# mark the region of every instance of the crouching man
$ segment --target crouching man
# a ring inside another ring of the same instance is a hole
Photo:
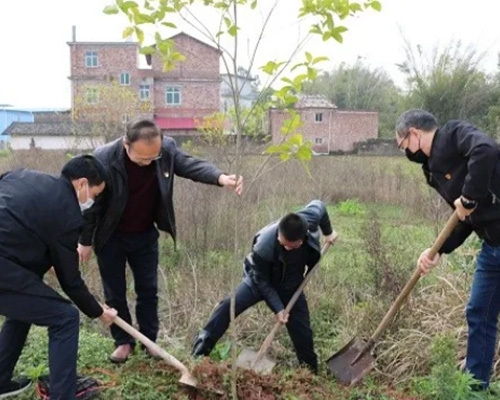
[[[294,346],[299,362],[308,366],[314,373],[318,373],[318,361],[313,345],[313,336],[310,324],[309,311],[305,295],[302,293],[288,315],[284,312],[286,305],[302,282],[305,276],[319,260],[321,255],[320,240],[320,229],[324,236],[326,242],[333,243],[337,237],[337,233],[333,231],[325,205],[320,200],[314,200],[298,212],[288,214],[279,221],[270,224],[259,231],[254,237],[252,250],[244,262],[244,281],[236,288],[235,299],[235,315],[237,316],[263,299],[275,315],[277,321],[285,324]],[[217,307],[203,329],[196,338],[192,352],[193,356],[209,355],[215,345],[230,325],[230,297],[226,297]]]

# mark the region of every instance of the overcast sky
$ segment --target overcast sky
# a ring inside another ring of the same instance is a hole
[[[102,12],[107,0],[17,0],[3,2],[0,29],[1,60],[0,65],[0,104],[9,104],[19,107],[45,107],[62,108],[70,106],[69,59],[69,48],[66,43],[71,40],[71,26],[77,26],[77,41],[119,41],[127,21],[122,16],[106,16]],[[430,49],[437,44],[445,44],[452,40],[460,40],[467,45],[471,44],[488,53],[482,68],[488,71],[495,70],[500,48],[499,0],[384,0],[380,0],[383,8],[381,12],[368,11],[345,23],[350,30],[345,35],[344,45],[325,44],[317,40],[309,41],[305,49],[316,55],[328,55],[331,61],[321,66],[328,70],[341,61],[353,62],[360,56],[371,66],[385,68],[397,83],[403,83],[395,64],[404,60],[402,32],[410,42]],[[257,67],[272,59],[285,59],[307,32],[307,21],[298,22],[296,16],[298,0],[280,0],[257,57]],[[255,45],[263,18],[269,8],[262,10],[262,5],[274,4],[272,0],[259,0],[261,13],[245,15],[242,20],[241,64],[247,63],[247,55]],[[217,23],[210,13],[195,11],[196,16],[209,26]],[[202,35],[185,24],[179,23],[181,29],[203,40]]]

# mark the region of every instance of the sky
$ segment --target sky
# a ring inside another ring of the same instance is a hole
[[[2,6],[0,29],[0,103],[27,108],[69,108],[71,103],[70,82],[68,78],[70,71],[69,43],[71,39],[72,25],[76,26],[76,41],[122,41],[121,33],[128,23],[124,16],[105,16],[102,11],[108,0],[20,0],[6,2]],[[372,67],[385,69],[397,84],[403,85],[404,81],[395,64],[404,60],[404,39],[427,50],[448,44],[452,40],[461,40],[464,45],[471,45],[486,54],[482,68],[489,72],[496,71],[500,46],[500,26],[497,19],[500,14],[500,0],[381,0],[382,12],[368,11],[348,20],[344,24],[349,30],[344,36],[344,43],[340,44],[313,39],[306,42],[304,49],[316,56],[328,55],[329,61],[321,64],[321,69],[330,70],[341,62],[353,63],[359,58]],[[252,72],[258,72],[258,67],[270,60],[278,61],[287,59],[307,33],[309,20],[297,20],[297,11],[300,0],[277,0],[277,4],[259,47]],[[259,0],[257,12],[240,14],[241,40],[239,44],[240,64],[247,67],[265,18],[275,0]],[[218,21],[215,15],[200,7],[192,10],[195,16],[214,33]],[[201,30],[180,20],[177,28],[206,41]],[[232,43],[223,42],[225,46],[231,47]],[[178,31],[171,31],[164,34],[173,34]]]

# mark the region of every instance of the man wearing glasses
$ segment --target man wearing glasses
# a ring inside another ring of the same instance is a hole
[[[290,213],[280,220],[264,227],[254,237],[252,250],[244,262],[244,280],[237,288],[235,294],[235,315],[237,316],[260,301],[264,300],[279,322],[286,325],[300,363],[309,367],[314,373],[318,373],[318,361],[313,346],[313,339],[307,302],[303,292],[288,315],[284,311],[286,305],[302,282],[307,272],[311,270],[320,258],[320,229],[325,237],[325,242],[333,243],[337,237],[337,233],[333,231],[325,205],[320,200],[315,200],[296,213]],[[213,348],[228,328],[230,321],[230,297],[226,297],[217,307],[203,329],[196,338],[192,352],[193,357],[209,355]]]
[[[173,188],[174,174],[199,182],[233,188],[239,196],[242,190],[242,179],[232,175],[223,174],[217,167],[206,161],[189,156],[176,147],[175,141],[169,137],[164,137],[154,122],[145,118],[129,122],[126,128],[126,135],[95,150],[95,155],[109,170],[108,192],[85,215],[87,223],[80,239],[78,250],[82,261],[89,260],[93,246],[97,258],[107,304],[117,310],[120,317],[130,323],[131,319],[127,303],[125,271],[127,261],[132,271],[137,298],[136,315],[140,331],[151,340],[156,341],[159,326],[158,317],[157,279],[159,230],[168,232],[175,241],[176,231],[173,204]],[[115,342],[115,349],[109,360],[116,363],[126,362],[135,345],[133,338],[116,326],[111,326],[111,333]]]
[[[499,147],[494,140],[467,122],[454,120],[440,126],[432,114],[423,110],[409,110],[400,116],[396,125],[396,138],[399,148],[406,153],[409,160],[421,164],[428,184],[433,187],[450,206],[456,210],[460,222],[433,260],[428,257],[428,249],[423,251],[417,263],[424,275],[439,262],[440,253],[449,253],[460,246],[473,231],[483,240],[482,247],[476,259],[476,269],[466,313],[468,325],[468,337],[466,363],[465,367],[481,383],[476,389],[486,389],[489,383],[495,350],[498,318],[500,311],[500,178]]]

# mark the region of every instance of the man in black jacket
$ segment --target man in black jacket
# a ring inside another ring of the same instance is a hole
[[[81,311],[91,318],[100,318],[105,324],[110,324],[116,315],[116,311],[100,305],[90,293],[80,275],[77,248],[80,229],[83,224],[82,210],[91,206],[93,201],[105,188],[105,169],[93,156],[80,156],[72,159],[64,166],[60,178],[32,170],[17,170],[3,174],[0,178],[0,315],[7,317],[0,333],[0,399],[19,393],[29,385],[29,380],[12,380],[13,371],[24,346],[31,324],[47,326],[49,334],[49,357],[51,400],[70,400],[75,398],[77,378],[76,369],[79,329],[79,312],[72,304],[43,282],[43,275],[53,266],[62,289]]]
[[[318,370],[317,356],[314,350],[312,333],[307,302],[303,292],[288,315],[284,313],[286,305],[302,282],[306,273],[311,270],[320,258],[320,228],[326,242],[333,243],[338,235],[333,231],[325,205],[320,200],[315,200],[296,213],[290,213],[277,222],[272,223],[259,231],[254,238],[251,252],[244,261],[244,280],[235,291],[235,315],[237,316],[263,299],[276,316],[276,320],[286,325],[300,363],[307,365],[316,374]],[[192,351],[193,357],[208,355],[230,325],[230,297],[226,297],[217,307],[203,329],[196,338]]]
[[[410,160],[421,164],[427,181],[459,215],[460,222],[433,260],[428,257],[428,249],[424,250],[417,261],[424,274],[438,263],[440,254],[449,253],[461,245],[473,231],[483,240],[482,248],[476,259],[476,269],[466,313],[469,330],[467,347],[466,368],[481,382],[480,389],[488,388],[495,349],[498,316],[500,312],[500,177],[499,147],[496,142],[473,126],[463,121],[453,120],[439,127],[436,118],[428,112],[421,110],[409,110],[399,117],[396,127],[396,139],[400,148],[405,151]]]
[[[211,163],[191,157],[177,148],[174,139],[163,136],[155,123],[145,118],[128,123],[125,136],[95,150],[95,156],[110,170],[107,194],[86,215],[87,225],[80,239],[79,253],[83,262],[89,259],[93,243],[101,275],[107,304],[117,309],[119,316],[130,323],[131,318],[127,304],[125,270],[127,261],[133,273],[137,297],[136,315],[140,331],[151,340],[156,341],[158,330],[157,268],[158,264],[158,229],[169,233],[175,241],[176,236],[175,219],[173,204],[173,184],[175,175],[203,183],[233,188],[237,194],[241,194],[242,180],[223,173]],[[111,362],[122,363],[126,361],[134,346],[133,338],[115,325],[111,329],[116,349],[110,357]]]

